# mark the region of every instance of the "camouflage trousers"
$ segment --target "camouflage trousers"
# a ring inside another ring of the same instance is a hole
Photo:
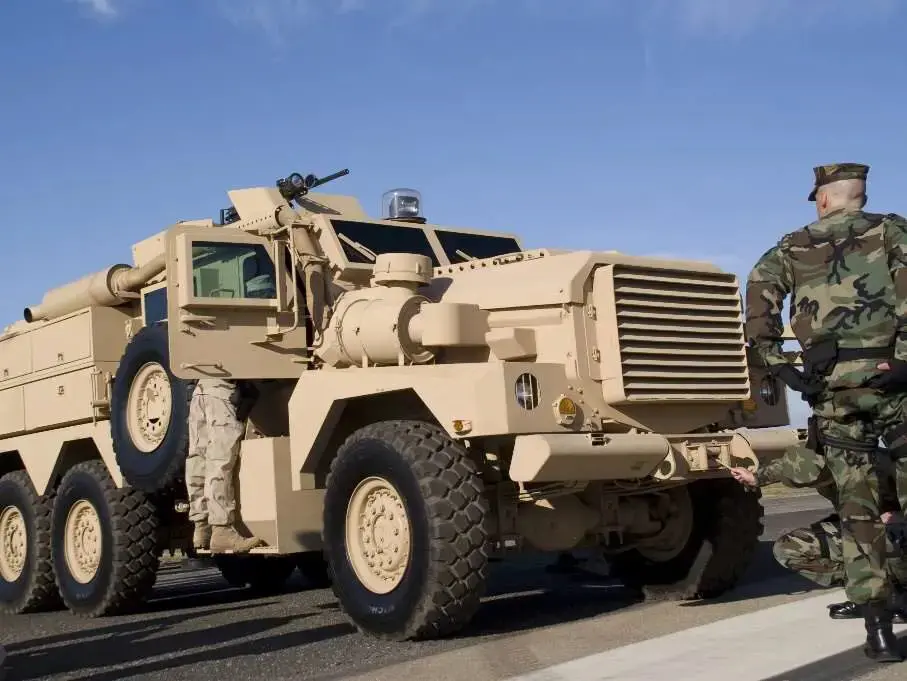
[[[846,574],[843,556],[843,545],[839,516],[833,515],[816,522],[807,527],[794,529],[778,538],[773,545],[773,554],[778,563],[807,579],[823,587],[838,587],[846,585]],[[899,585],[907,586],[907,559],[900,557],[892,557],[887,561],[886,569],[891,579]],[[895,556],[895,548],[890,542],[886,542],[886,549],[889,556]]]
[[[237,387],[233,383],[219,379],[200,379],[192,395],[189,412],[189,448],[186,464],[186,480],[190,506],[189,519],[194,522],[207,520],[210,525],[231,525],[235,516],[234,469],[244,431],[244,424],[238,419],[235,404]]]
[[[886,469],[896,478],[897,496],[902,508],[907,508],[907,457],[892,462],[885,450],[876,452],[866,451],[866,446],[877,446],[881,437],[889,450],[897,450],[907,445],[907,395],[886,395],[870,388],[841,390],[825,393],[813,408],[828,468],[838,488],[838,511],[841,517],[841,547],[845,576],[845,587],[848,599],[858,604],[887,599],[891,592],[887,566],[885,529],[881,520],[880,499],[880,480]]]

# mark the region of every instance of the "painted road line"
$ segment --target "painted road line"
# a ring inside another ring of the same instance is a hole
[[[519,676],[510,677],[509,681],[655,681],[666,676],[677,681],[762,681],[860,646],[865,637],[862,620],[831,620],[827,615],[826,604],[845,599],[843,588],[824,592],[820,595],[703,625],[591,655]],[[894,625],[897,633],[904,631],[907,625]]]

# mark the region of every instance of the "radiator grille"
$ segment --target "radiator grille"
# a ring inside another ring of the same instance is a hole
[[[745,400],[750,392],[740,294],[734,274],[669,271],[618,266],[613,271],[616,322],[624,393],[629,400],[663,400],[668,399]]]

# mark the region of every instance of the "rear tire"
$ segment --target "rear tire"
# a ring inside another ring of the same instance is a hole
[[[486,588],[489,545],[489,504],[479,470],[466,448],[435,425],[417,421],[389,421],[369,425],[353,433],[339,449],[327,479],[324,506],[323,539],[334,591],[343,611],[363,633],[385,640],[430,639],[449,635],[465,626],[476,612]]]
[[[648,600],[691,600],[717,598],[735,587],[749,566],[764,529],[762,521],[764,510],[760,502],[761,490],[748,489],[732,479],[710,479],[691,483],[688,487],[693,506],[693,528],[688,540],[676,556],[662,561],[643,556],[639,551],[633,550],[609,557],[611,575],[629,587],[640,590]]]
[[[15,471],[0,477],[0,614],[20,614],[44,611],[58,608],[61,603],[54,580],[51,552],[51,522],[54,494],[53,490],[46,496],[38,496],[27,473],[23,471]]]
[[[188,382],[178,378],[171,372],[169,365],[169,343],[166,323],[158,323],[139,330],[127,345],[119,364],[113,384],[111,400],[111,434],[117,463],[128,485],[145,492],[152,493],[165,489],[184,476],[185,462],[188,449],[188,416],[190,392]]]
[[[57,586],[65,605],[75,614],[85,617],[98,617],[132,611],[144,602],[154,586],[159,565],[158,544],[159,519],[155,507],[143,492],[129,488],[117,489],[102,462],[90,461],[75,465],[65,474],[59,486],[54,506],[52,529],[52,556]]]

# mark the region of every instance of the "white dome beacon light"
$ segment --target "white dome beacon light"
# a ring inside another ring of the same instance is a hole
[[[426,218],[421,215],[421,194],[417,190],[405,188],[398,188],[385,192],[382,196],[380,211],[383,219],[388,220],[411,222],[422,224],[426,223]]]

